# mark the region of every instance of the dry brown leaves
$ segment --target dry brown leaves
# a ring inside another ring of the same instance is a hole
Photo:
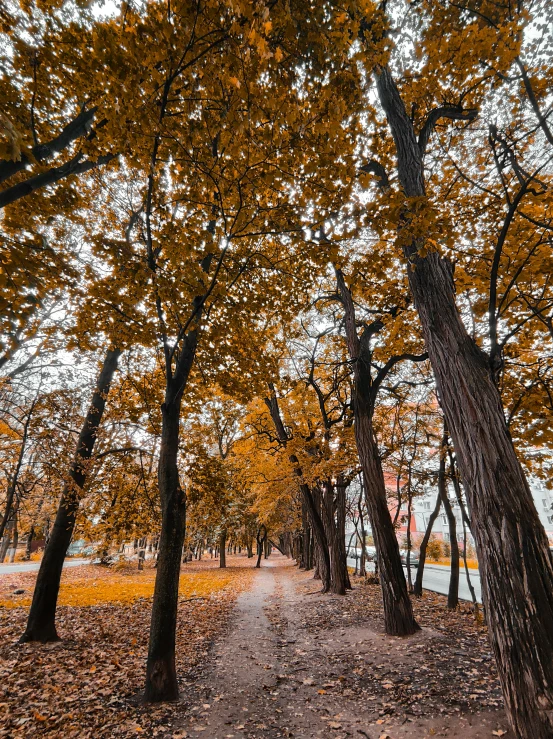
[[[148,639],[151,598],[140,597],[132,603],[109,603],[104,601],[113,572],[97,566],[80,567],[64,571],[64,584],[78,594],[83,582],[96,582],[98,590],[103,594],[98,605],[60,606],[57,623],[62,642],[48,645],[32,644],[18,645],[17,640],[23,631],[28,607],[0,608],[0,737],[87,739],[107,739],[111,737],[172,736],[171,727],[186,705],[187,686],[193,681],[195,669],[205,658],[213,638],[225,628],[237,594],[249,584],[253,571],[245,558],[230,558],[228,570],[217,570],[217,561],[209,560],[183,566],[184,595],[179,606],[177,646],[177,666],[183,699],[179,705],[144,706],[137,701],[143,686]],[[0,600],[13,591],[14,585],[29,591],[37,573],[2,576]],[[146,571],[137,592],[152,575]],[[128,588],[132,589],[132,579],[138,580],[138,573],[131,573]],[[116,593],[120,593],[121,585],[117,578]]]
[[[407,639],[388,637],[383,632],[382,597],[380,587],[356,580],[354,591],[343,597],[320,598],[315,595],[305,597],[297,625],[320,640],[330,635],[344,641],[338,653],[328,657],[339,677],[333,689],[345,696],[356,697],[378,709],[381,725],[392,717],[404,716],[412,718],[495,710],[503,706],[499,682],[485,626],[476,623],[467,603],[455,611],[447,610],[446,597],[425,591],[422,598],[413,598],[415,614],[422,631]],[[300,592],[313,594],[317,583],[302,578],[298,585]],[[364,635],[358,630],[368,627],[373,631],[372,635]]]

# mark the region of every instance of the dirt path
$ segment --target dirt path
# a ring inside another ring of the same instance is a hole
[[[330,737],[337,739],[352,737],[403,739],[442,736],[476,739],[510,736],[503,711],[486,709],[473,713],[454,705],[448,693],[434,689],[435,648],[446,648],[441,634],[427,629],[408,639],[392,639],[378,631],[378,624],[368,618],[357,624],[347,609],[355,594],[343,598],[319,595],[310,575],[293,569],[284,557],[272,555],[257,574],[253,587],[239,596],[231,629],[215,646],[192,693],[185,696],[191,707],[185,722],[172,737],[200,737],[212,739],[275,739],[279,737]],[[479,688],[469,688],[482,693],[497,691],[497,685],[485,685],[478,679]],[[459,653],[448,661],[464,664],[467,658]],[[321,629],[312,626],[322,617],[326,625]],[[330,617],[337,612],[341,616],[339,626]],[[485,657],[475,659],[482,664]]]

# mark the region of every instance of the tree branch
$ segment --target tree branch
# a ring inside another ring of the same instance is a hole
[[[429,139],[438,121],[442,118],[446,118],[452,120],[459,120],[472,121],[478,116],[478,110],[474,108],[464,109],[458,105],[446,105],[434,109],[429,113],[425,122],[419,134],[418,141],[419,148],[422,156],[424,156]]]

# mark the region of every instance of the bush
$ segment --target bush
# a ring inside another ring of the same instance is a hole
[[[442,552],[444,557],[447,558],[451,557],[451,546],[449,542],[444,541],[443,544],[442,548]]]
[[[426,554],[429,559],[436,561],[440,559],[442,555],[443,543],[441,539],[438,539],[434,534],[430,536],[427,546]]]

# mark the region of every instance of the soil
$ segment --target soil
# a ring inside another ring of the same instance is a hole
[[[239,596],[228,633],[216,641],[207,659],[183,692],[185,717],[168,738],[238,739],[290,737],[303,738],[313,737],[389,739],[436,737],[462,737],[466,739],[512,737],[503,708],[499,685],[485,631],[468,610],[449,612],[442,597],[428,593],[414,604],[421,631],[408,638],[391,638],[382,632],[379,587],[358,581],[346,597],[321,595],[311,573],[300,572],[284,557],[272,554],[257,573],[252,588]]]

